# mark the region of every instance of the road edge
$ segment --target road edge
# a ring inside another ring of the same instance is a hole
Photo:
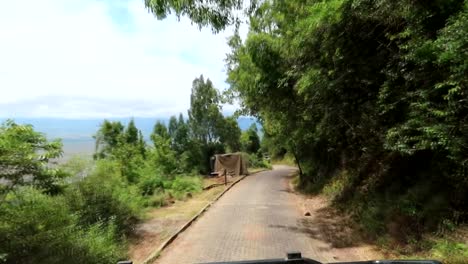
[[[171,244],[178,236],[180,234],[184,231],[190,226],[210,207],[218,200],[228,191],[239,182],[248,176],[251,176],[268,170],[261,170],[249,175],[245,175],[235,181],[218,195],[217,197],[210,202],[204,207],[194,216],[186,223],[180,228],[170,237],[161,244],[161,246],[157,249],[146,259],[141,264],[150,264],[156,260],[160,256],[161,252]]]

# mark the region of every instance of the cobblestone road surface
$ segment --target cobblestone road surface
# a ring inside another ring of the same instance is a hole
[[[286,178],[293,168],[284,166],[277,166],[274,170],[262,172],[247,177],[235,186],[222,197],[199,219],[176,239],[162,254],[156,263],[166,264],[195,263],[221,261],[244,260],[271,258],[283,258],[288,251],[301,251],[303,256],[321,261],[333,261],[333,257],[329,250],[329,246],[321,241],[312,238],[305,232],[301,232],[300,219],[303,217],[295,201],[294,194],[289,192]]]

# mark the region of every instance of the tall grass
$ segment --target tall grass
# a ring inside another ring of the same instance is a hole
[[[421,181],[402,192],[398,181],[387,181],[396,192],[380,192],[371,189],[374,182],[359,182],[359,177],[353,171],[341,170],[332,177],[312,184],[310,189],[314,192],[318,192],[326,196],[334,202],[334,204],[352,215],[369,239],[373,239],[383,249],[404,258],[430,258],[440,260],[444,263],[455,264],[468,263],[468,245],[458,240],[444,235],[458,232],[458,228],[456,224],[444,217],[446,202],[441,196],[431,193],[430,183]],[[359,187],[355,186],[359,183]]]
[[[5,263],[114,263],[124,256],[124,251],[116,239],[114,225],[103,225],[99,223],[86,226],[81,225],[79,216],[71,211],[64,197],[60,196],[50,196],[32,188],[21,188],[9,194],[7,198],[0,206],[0,253]]]

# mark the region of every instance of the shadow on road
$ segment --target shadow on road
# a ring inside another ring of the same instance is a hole
[[[305,194],[300,194],[294,190],[290,182],[297,173],[296,169],[292,167],[285,167],[290,171],[283,176],[284,184],[285,188],[280,189],[277,191],[298,195],[296,196],[303,205],[305,212],[309,212],[311,216],[302,216],[297,222],[295,226],[271,225],[268,227],[275,228],[286,229],[290,231],[305,234],[314,239],[319,240],[328,244],[334,248],[343,248],[354,247],[367,244],[365,239],[359,229],[356,223],[352,220],[350,216],[345,215],[330,204],[329,200],[321,196],[312,196]]]
[[[381,254],[374,248],[368,237],[366,237],[358,225],[351,216],[333,206],[330,200],[322,195],[302,193],[296,190],[293,184],[298,181],[295,177],[298,173],[291,167],[287,167],[288,171],[281,175],[282,184],[275,189],[277,197],[288,197],[290,202],[294,205],[301,215],[295,217],[295,221],[280,222],[276,221],[268,225],[271,233],[288,233],[303,240],[305,236],[311,239],[307,242],[313,249],[311,255],[317,258],[323,258],[325,262],[336,261],[365,260],[382,258]]]
[[[350,218],[342,215],[336,209],[332,208],[327,204],[320,200],[314,201],[312,199],[307,202],[314,202],[319,203],[315,209],[316,210],[310,210],[311,215],[306,217],[300,217],[296,226],[272,225],[268,227],[275,228],[286,229],[290,231],[305,234],[312,238],[325,242],[336,248],[355,247],[364,244],[364,238],[360,235],[356,226]],[[282,190],[280,191],[291,192],[288,190]]]

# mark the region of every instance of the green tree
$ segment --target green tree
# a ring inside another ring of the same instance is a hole
[[[155,145],[158,137],[166,139],[169,139],[170,137],[168,131],[168,130],[165,124],[159,121],[157,121],[153,129],[153,133],[149,136]]]
[[[110,155],[113,149],[115,149],[119,143],[122,139],[121,138],[124,132],[124,126],[120,122],[116,121],[112,121],[104,120],[96,134],[92,137],[95,139],[95,151],[94,158],[97,159],[104,158]]]
[[[105,120],[94,137],[96,141],[96,152],[93,157],[96,159],[108,159],[117,161],[120,165],[121,173],[126,177],[128,181],[134,183],[139,179],[138,169],[143,163],[146,156],[146,146],[141,132],[136,127],[133,119],[131,119],[127,127],[124,126],[118,121],[113,122]]]
[[[193,147],[197,146],[200,147],[201,158],[198,162],[202,165],[202,172],[205,173],[209,172],[210,168],[210,157],[215,154],[224,152],[224,145],[221,141],[223,136],[224,129],[223,125],[225,120],[221,113],[220,100],[220,96],[218,92],[213,86],[212,82],[208,78],[205,82],[204,76],[201,76],[193,81],[190,108],[188,111],[188,122],[190,129],[190,133],[191,137],[194,142]]]
[[[140,129],[138,132],[138,147],[143,158],[146,158],[146,143],[143,135]]]
[[[50,167],[49,163],[52,159],[59,158],[62,154],[62,144],[60,140],[48,141],[44,135],[35,131],[31,125],[20,125],[11,120],[8,120],[0,126],[0,180],[4,182],[0,186],[0,202],[4,200],[6,194],[20,186],[31,185],[50,193],[56,193],[60,190],[63,178],[67,176],[62,170]]]
[[[150,137],[153,142],[154,148],[150,154],[149,159],[154,163],[155,167],[162,171],[164,174],[169,175],[177,172],[178,166],[176,157],[177,157],[176,153],[172,147],[172,140],[168,132],[168,129],[164,123],[157,121],[154,127],[153,132]]]
[[[213,86],[212,82],[208,79],[205,81],[203,75],[193,81],[190,104],[190,108],[188,112],[189,119],[189,123],[193,137],[204,144],[219,142],[220,138],[220,129],[223,118],[220,107],[220,97],[217,90]]]
[[[411,204],[422,214],[410,215],[416,223],[433,223],[435,218],[426,212],[438,210],[438,216],[450,217],[449,200],[454,211],[466,211],[467,207],[460,201],[468,199],[462,190],[467,188],[467,162],[460,154],[467,151],[468,134],[465,120],[468,113],[466,106],[467,63],[466,40],[468,3],[461,0],[412,3],[405,1],[345,1],[285,1],[274,0],[263,2],[250,17],[250,33],[244,43],[236,33],[229,41],[232,51],[228,56],[228,70],[231,96],[238,96],[245,111],[260,118],[269,140],[281,145],[294,155],[301,170],[301,183],[302,187],[317,186],[333,177],[340,168],[352,172],[352,179],[341,195],[342,200],[357,199],[371,201],[382,199],[379,195],[406,201],[404,206],[396,206],[395,210],[407,215],[411,210],[402,211],[402,207],[408,207],[408,197],[412,197]],[[430,199],[436,196],[441,198],[437,203]],[[380,217],[387,212],[377,212]]]
[[[241,150],[241,130],[239,126],[236,118],[232,116],[233,117],[227,117],[221,122],[220,123],[220,141],[227,146],[228,151],[232,152],[236,152]]]
[[[233,51],[227,56],[229,89],[228,98],[239,97],[242,113],[253,115],[260,119],[270,142],[285,149],[294,156],[300,168],[300,186],[317,188],[329,181],[341,170],[352,176],[339,196],[342,201],[358,200],[364,208],[376,208],[371,205],[383,200],[402,201],[391,205],[387,204],[368,213],[383,221],[387,212],[397,212],[412,219],[414,231],[423,226],[437,226],[435,219],[460,219],[459,212],[467,212],[468,164],[466,158],[468,137],[467,118],[467,30],[468,2],[463,0],[433,1],[379,0],[333,0],[291,1],[269,0],[260,2],[254,1],[247,12],[250,27],[248,37],[243,43],[237,31],[228,41]],[[235,5],[221,1],[163,1],[146,1],[147,6],[160,18],[171,12],[187,16],[201,26],[209,24],[216,30],[230,24],[229,20],[218,19],[208,11],[219,9],[221,17],[236,17],[223,13],[241,8],[241,0]],[[191,131],[199,134],[195,126]]]
[[[186,124],[184,117],[182,113],[180,113],[178,119],[178,127],[184,124]]]
[[[258,130],[256,125],[254,122],[247,130],[242,133],[241,140],[242,150],[249,153],[256,153],[259,151],[260,147],[260,139],[258,135]]]
[[[168,127],[168,133],[171,138],[174,138],[177,130],[178,130],[178,126],[179,124],[177,119],[176,116],[171,116],[169,120]]]
[[[109,160],[116,161],[119,166],[122,175],[126,178],[128,182],[132,183],[136,183],[139,179],[140,176],[138,172],[140,166],[144,165],[144,157],[146,157],[146,150],[143,156],[140,146],[126,143],[122,138],[119,143],[112,151],[112,155],[106,158]]]
[[[131,144],[137,144],[139,139],[139,135],[138,132],[139,132],[135,125],[134,119],[132,118],[128,124],[125,130],[125,137],[126,143]]]
[[[175,128],[172,128],[172,149],[180,156],[183,152],[190,151],[190,142],[191,140],[189,132],[189,125],[185,121],[182,114],[180,114],[176,125],[173,125]]]
[[[257,4],[258,0],[249,0],[250,6],[244,9],[244,0],[225,0],[221,1],[211,0],[197,0],[193,1],[173,0],[163,0],[161,1],[145,0],[145,5],[158,19],[162,19],[171,13],[175,13],[177,17],[184,16],[189,17],[192,21],[200,26],[211,26],[214,31],[219,31],[230,25],[239,23],[241,18],[237,14],[241,14],[241,10],[248,12],[252,11]]]

